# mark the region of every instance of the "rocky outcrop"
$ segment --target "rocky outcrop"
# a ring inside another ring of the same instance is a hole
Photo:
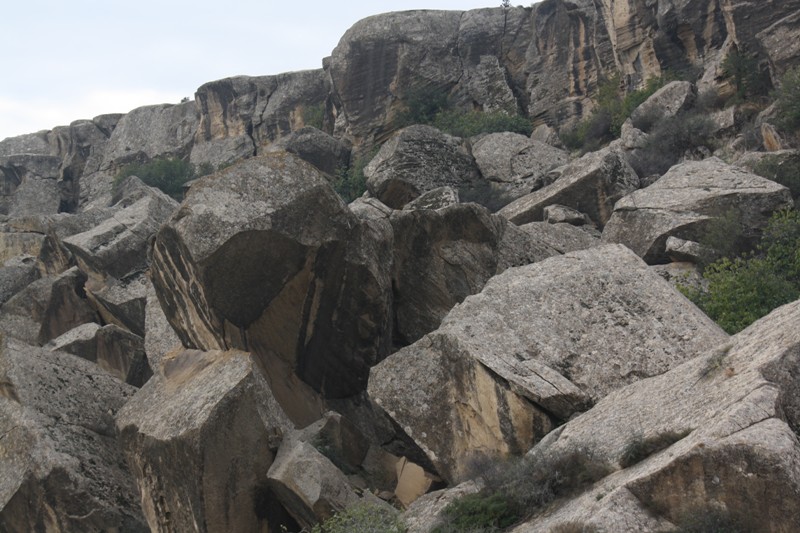
[[[144,532],[148,530],[139,507],[133,478],[124,463],[115,434],[113,418],[135,390],[92,364],[72,355],[32,347],[6,337],[0,337],[0,431],[2,446],[0,459],[0,530],[15,533],[35,531],[105,531]]]
[[[698,242],[705,234],[714,220],[732,213],[742,229],[742,239],[753,242],[765,226],[771,213],[780,209],[791,207],[793,203],[789,190],[778,184],[724,163],[716,157],[696,162],[690,161],[675,166],[654,184],[633,193],[617,202],[612,216],[603,231],[603,241],[623,243],[649,263],[666,262],[665,248],[667,239],[673,237]]]
[[[388,206],[398,210],[425,192],[444,186],[449,186],[459,191],[460,195],[467,191],[477,188],[482,182],[480,172],[465,143],[459,138],[448,135],[428,126],[417,125],[403,129],[390,139],[364,169],[368,189],[372,195]]]
[[[333,180],[350,166],[350,150],[347,144],[314,127],[307,126],[280,138],[264,149],[262,153],[281,151],[286,151],[294,154],[318,168]]]
[[[553,183],[518,199],[501,209],[498,213],[517,225],[543,220],[545,207],[556,204],[573,208],[588,215],[595,224],[601,227],[605,225],[610,218],[616,201],[639,188],[639,179],[636,173],[619,153],[609,150],[589,153],[565,167]]]
[[[800,303],[792,303],[776,311],[725,342],[665,374],[637,382],[604,398],[591,410],[550,435],[531,451],[531,456],[562,457],[576,451],[618,465],[616,471],[581,494],[549,508],[547,514],[513,530],[518,533],[549,530],[564,522],[579,522],[604,530],[636,529],[650,531],[673,527],[688,518],[723,512],[747,530],[792,531],[800,517],[797,497],[800,480],[796,465],[800,455],[796,433],[798,422],[796,379],[800,338],[794,325],[800,316]],[[773,506],[760,502],[781,502]]]
[[[371,371],[368,393],[427,454],[439,473],[450,482],[460,477],[471,454],[488,452],[503,455],[523,452],[563,421],[614,390],[647,376],[658,375],[696,355],[701,350],[727,339],[726,334],[631,252],[622,246],[605,246],[546,260],[529,266],[510,269],[489,281],[480,294],[470,297],[448,314],[439,329],[387,358]]]
[[[268,369],[286,368],[299,390],[308,387],[327,398],[347,397],[364,389],[369,367],[386,355],[390,339],[389,312],[390,293],[389,266],[383,259],[389,255],[390,235],[386,225],[363,222],[350,212],[318,170],[290,154],[279,153],[248,160],[194,183],[178,212],[160,230],[154,243],[152,278],[166,315],[185,346],[204,350],[236,348],[252,351]],[[303,405],[295,398],[283,397],[280,388],[275,392],[289,413]],[[320,413],[302,423],[312,422]]]
[[[395,339],[403,344],[414,342],[438,327],[443,317],[467,296],[479,292],[490,278],[509,267],[532,263],[560,253],[529,232],[524,232],[476,204],[458,204],[438,210],[397,211],[390,218],[394,235],[394,262],[392,280],[394,293]]]
[[[210,163],[215,167],[260,153],[262,146],[305,126],[303,119],[303,109],[315,106],[325,106],[329,93],[327,77],[322,69],[255,77],[241,76],[214,81],[201,86],[195,94],[200,120],[190,160],[195,164]]]
[[[653,124],[668,117],[673,117],[691,108],[694,104],[697,96],[696,89],[690,82],[683,81],[673,81],[658,90],[634,110],[630,118],[634,124],[646,123]]]
[[[140,490],[143,510],[151,531],[162,532],[193,530],[207,532],[238,531],[257,531],[268,526],[269,518],[265,508],[266,475],[281,435],[293,427],[275,399],[256,361],[247,353],[187,350],[174,355],[120,411],[117,420],[121,443]]]

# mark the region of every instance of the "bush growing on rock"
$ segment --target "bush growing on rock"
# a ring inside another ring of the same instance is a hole
[[[782,78],[780,87],[777,92],[776,105],[777,116],[781,118],[779,125],[790,132],[797,132],[800,128],[800,66],[786,72]]]
[[[683,113],[662,119],[655,123],[649,131],[649,135],[645,147],[633,154],[630,163],[639,176],[662,175],[681,159],[687,152],[711,145],[713,138],[713,123],[706,115],[693,111]]]
[[[395,512],[389,506],[366,503],[353,506],[336,514],[324,522],[313,527],[310,533],[406,533],[406,528]]]
[[[148,185],[159,189],[176,199],[182,198],[184,183],[213,172],[213,168],[207,162],[196,167],[187,161],[171,158],[159,158],[143,164],[131,164],[124,167],[117,173],[114,179],[115,189],[127,177],[135,175]]]
[[[785,158],[774,156],[767,156],[760,160],[755,166],[753,170],[756,174],[776,182],[790,189],[793,197],[796,201],[800,196],[800,155]]]

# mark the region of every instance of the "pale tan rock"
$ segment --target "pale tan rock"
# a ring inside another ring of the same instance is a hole
[[[398,461],[396,467],[398,483],[394,492],[399,502],[406,508],[417,499],[428,491],[431,487],[439,478],[425,471],[422,467],[411,462],[404,457]]]

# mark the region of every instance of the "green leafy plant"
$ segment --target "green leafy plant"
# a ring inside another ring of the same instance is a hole
[[[364,169],[375,156],[379,150],[379,145],[365,154],[360,156],[348,167],[340,168],[335,178],[333,185],[336,192],[347,202],[351,202],[362,195],[366,190],[366,177],[364,174]]]
[[[668,431],[647,437],[639,433],[633,435],[624,448],[620,461],[620,466],[627,468],[642,461],[651,455],[667,448],[685,437],[690,432],[677,432]]]
[[[317,104],[304,107],[302,111],[302,117],[304,125],[313,127],[322,130],[324,125],[324,121],[325,107],[324,103],[319,103]]]
[[[800,199],[800,155],[793,154],[785,156],[773,155],[768,155],[762,158],[755,166],[753,170],[756,174],[776,182],[789,188],[795,201]]]
[[[502,493],[495,493],[488,496],[477,494],[471,494],[457,500],[447,507],[444,512],[447,527],[454,531],[460,531],[473,530],[477,528],[484,530],[488,529],[492,530],[511,526],[519,519],[518,513]],[[435,528],[432,533],[443,533],[443,529]]]
[[[399,518],[396,511],[387,505],[381,505],[364,503],[355,505],[336,514],[322,523],[316,525],[312,528],[311,533],[406,533],[406,527]]]
[[[787,71],[781,78],[780,86],[776,93],[776,116],[779,117],[779,126],[790,132],[796,133],[800,128],[800,66]]]
[[[723,75],[732,79],[736,92],[734,99],[737,103],[750,98],[767,95],[771,87],[769,73],[761,67],[758,56],[738,49],[733,49],[726,57],[722,63]]]
[[[713,123],[706,115],[692,111],[688,111],[671,117],[667,117],[659,121],[651,128],[645,147],[634,154],[630,161],[632,166],[640,177],[663,174],[679,161],[686,151],[695,149],[702,146],[713,146]]]
[[[171,158],[159,158],[143,164],[131,164],[124,167],[115,175],[113,187],[115,191],[127,177],[136,176],[149,186],[155,187],[176,199],[182,198],[184,184],[194,179],[212,172],[214,168],[209,164],[202,164],[197,168],[187,161]]]

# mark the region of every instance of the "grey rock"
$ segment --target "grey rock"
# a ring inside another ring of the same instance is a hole
[[[615,151],[601,150],[586,155],[568,165],[554,182],[547,186],[512,202],[498,212],[516,225],[543,220],[543,211],[545,207],[555,204],[565,205],[587,214],[598,227],[604,226],[611,216],[616,201],[639,187],[639,178],[624,158]]]
[[[133,479],[124,462],[114,430],[113,417],[135,390],[92,364],[72,355],[32,347],[9,338],[0,340],[0,432],[3,436],[3,452],[0,457],[0,529],[12,533],[35,531],[101,531],[144,532],[148,530],[140,509]]]
[[[347,169],[350,163],[350,149],[347,144],[314,127],[307,126],[293,132],[279,139],[264,149],[262,153],[284,150],[293,154],[310,163],[329,176],[332,181],[337,175]]]
[[[605,397],[592,410],[567,423],[562,430],[549,436],[530,452],[532,456],[562,457],[575,451],[606,460],[620,469],[580,494],[550,507],[547,513],[514,530],[518,533],[548,530],[560,523],[578,520],[604,530],[618,530],[639,523],[646,530],[674,527],[686,513],[700,513],[717,507],[741,522],[746,530],[790,531],[800,518],[800,509],[794,499],[798,485],[798,471],[794,465],[800,455],[796,434],[798,423],[796,380],[800,337],[794,325],[800,317],[800,301],[774,311],[739,334],[664,374],[634,383]],[[626,452],[634,441],[655,443],[631,465]],[[788,503],[774,507],[776,501]]]
[[[63,243],[75,257],[81,269],[94,279],[102,282],[109,277],[120,279],[145,271],[148,266],[147,258],[148,240],[153,236],[160,226],[173,212],[178,204],[162,192],[143,185],[138,189],[140,197],[129,197],[117,204],[118,209],[110,218],[88,231],[65,238]],[[128,206],[128,200],[134,200]]]
[[[116,325],[127,330],[140,337],[145,336],[145,309],[149,282],[144,273],[137,276],[128,278],[122,282],[110,277],[103,286],[96,281],[90,282],[86,288],[87,297],[102,319],[104,323]]]
[[[436,328],[451,308],[469,295],[479,292],[490,278],[509,267],[530,263],[558,254],[556,250],[538,240],[534,234],[522,231],[477,204],[458,204],[437,210],[396,211],[390,218],[394,235],[394,254],[393,279],[395,319],[395,337],[407,343],[414,342]]]
[[[136,108],[123,116],[116,125],[108,141],[101,166],[102,169],[116,169],[126,164],[143,162],[158,157],[168,157],[183,158],[189,155],[198,125],[195,103],[191,101],[175,105],[165,104]]]
[[[264,505],[266,474],[282,434],[292,429],[292,425],[277,403],[256,361],[248,354],[241,352],[202,352],[190,350],[173,355],[120,411],[117,417],[120,442],[139,488],[143,510],[151,531],[256,531],[266,526],[268,518]]]
[[[422,193],[444,186],[450,186],[460,191],[476,187],[481,180],[480,172],[468,150],[461,139],[443,133],[430,126],[417,126],[404,128],[383,145],[377,154],[364,169],[364,174],[367,178],[367,186],[372,196],[376,197],[389,207],[399,209]]]
[[[149,366],[157,372],[160,368],[166,354],[182,347],[180,339],[172,328],[162,309],[153,285],[148,281],[146,293],[145,318],[145,332],[144,336],[145,348]]]
[[[4,262],[0,268],[0,306],[5,303],[13,296],[28,285],[41,277],[35,257],[29,256],[18,256]]]
[[[536,240],[554,249],[560,253],[566,253],[591,248],[602,244],[600,232],[587,226],[576,227],[570,224],[560,223],[552,224],[548,222],[532,222],[518,227],[522,230],[531,233],[535,236]]]
[[[755,240],[773,211],[793,206],[790,192],[782,186],[736,167],[730,166],[713,157],[702,161],[686,162],[675,166],[651,186],[628,195],[616,204],[614,213],[603,231],[603,241],[625,244],[649,263],[666,262],[665,246],[667,238],[672,236],[687,240],[699,241],[715,218],[723,216],[732,209],[741,225],[745,239]]]
[[[701,270],[696,263],[688,262],[674,262],[669,264],[653,265],[649,267],[652,271],[656,273],[680,290],[687,287],[696,290],[703,290],[707,288],[707,281],[703,278]]]
[[[404,206],[403,210],[433,210],[445,208],[459,203],[459,198],[458,191],[451,187],[445,186],[428,191],[424,193]]]
[[[441,476],[450,482],[462,475],[470,455],[486,449],[500,455],[523,452],[557,425],[613,391],[642,378],[660,374],[695,356],[700,351],[728,339],[727,335],[697,308],[623,246],[602,246],[507,270],[489,281],[481,293],[467,298],[447,315],[439,328],[409,347],[403,348],[372,369],[367,392],[426,453]]]
[[[588,216],[576,210],[566,206],[555,204],[544,207],[543,214],[544,221],[553,224],[564,223],[576,226],[582,226],[590,223],[591,222]]]
[[[479,493],[482,484],[474,481],[468,481],[449,488],[429,493],[415,501],[401,516],[408,529],[408,533],[428,533],[443,522],[445,507],[466,496]]]
[[[563,144],[560,139],[556,130],[547,124],[540,124],[533,129],[531,136],[532,140],[547,144],[563,150]]]
[[[287,153],[275,153],[247,160],[214,175],[202,178],[191,188],[179,211],[158,231],[153,252],[152,279],[168,319],[185,346],[203,349],[234,347],[251,350],[269,368],[284,368],[296,392],[333,398],[352,396],[365,388],[368,368],[387,353],[390,339],[389,312],[390,292],[389,265],[384,259],[390,255],[391,237],[388,226],[359,220],[340,199],[317,168]],[[304,405],[304,401],[281,396],[282,390],[275,391],[287,410]]]
[[[40,233],[24,232],[0,232],[0,262],[5,262],[17,256],[39,256],[44,246],[46,236]]]
[[[692,83],[685,81],[672,81],[659,89],[633,111],[630,118],[634,125],[645,122],[651,125],[663,119],[676,116],[692,107],[697,97],[697,91]]]
[[[676,262],[687,261],[698,263],[705,258],[713,256],[713,250],[710,250],[695,241],[690,241],[673,237],[669,237],[666,242],[665,247],[665,253],[671,260]]]
[[[10,336],[32,345],[42,345],[79,325],[90,322],[96,322],[96,314],[86,300],[84,289],[86,278],[77,268],[73,268],[57,276],[49,276],[35,281],[16,294],[0,307],[0,330]]]
[[[374,219],[377,220],[382,220],[387,219],[393,211],[393,209],[387,206],[375,198],[360,197],[351,202],[348,206],[355,215],[361,219],[368,220]]]

